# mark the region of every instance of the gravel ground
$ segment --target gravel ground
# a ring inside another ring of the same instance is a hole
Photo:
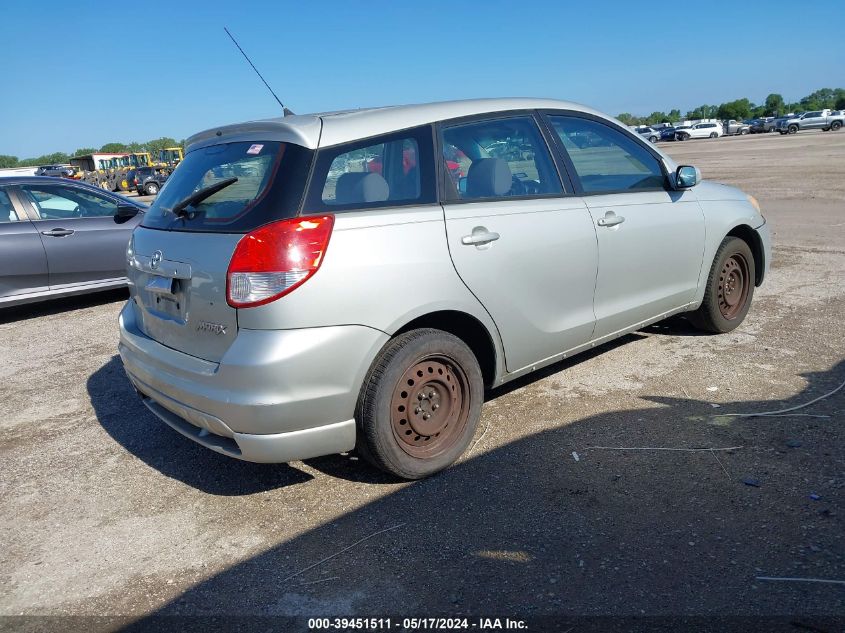
[[[133,395],[116,354],[116,319],[126,293],[118,292],[0,311],[0,615],[115,615],[151,625],[150,614],[431,616],[436,614],[535,615],[769,615],[845,617],[844,585],[758,580],[762,576],[845,580],[845,416],[845,389],[787,417],[728,418],[725,413],[770,411],[802,404],[831,391],[845,379],[845,133],[802,133],[791,137],[773,135],[664,144],[677,161],[699,165],[705,177],[735,184],[758,197],[774,232],[773,268],[742,327],[726,336],[701,336],[676,317],[489,394],[474,447],[459,465],[425,482],[395,483],[347,455],[282,465],[254,465],[228,459],[193,444],[153,418]],[[617,447],[723,448],[698,452],[621,450]],[[5,619],[6,628],[47,621]]]

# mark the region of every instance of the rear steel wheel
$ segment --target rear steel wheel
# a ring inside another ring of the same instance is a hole
[[[461,339],[441,330],[422,328],[401,334],[387,342],[375,360],[362,386],[355,417],[358,428],[357,451],[372,464],[385,471],[405,479],[420,479],[446,468],[464,452],[476,430],[483,399],[483,382],[480,367],[473,353]]]
[[[432,356],[407,369],[395,387],[391,405],[391,420],[394,437],[403,451],[416,458],[436,457],[454,445],[466,424],[469,411],[468,385],[465,373],[452,359],[440,356]]]

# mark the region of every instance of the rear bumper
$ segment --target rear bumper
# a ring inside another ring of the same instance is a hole
[[[241,330],[219,363],[209,362],[164,346],[143,334],[137,326],[131,300],[120,314],[120,354],[129,379],[142,396],[145,405],[162,420],[187,437],[215,451],[241,459],[258,462],[284,462],[351,450],[355,443],[354,409],[365,374],[388,336],[379,330],[355,325],[293,330]]]

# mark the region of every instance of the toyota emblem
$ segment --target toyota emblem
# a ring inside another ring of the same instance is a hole
[[[150,267],[152,270],[156,270],[160,264],[162,260],[163,255],[161,250],[156,250],[153,254],[150,261]]]

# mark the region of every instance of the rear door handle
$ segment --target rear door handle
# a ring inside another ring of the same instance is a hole
[[[622,216],[618,216],[612,211],[607,211],[605,216],[598,219],[597,222],[598,226],[607,227],[615,226],[624,222],[625,218]]]
[[[48,231],[42,231],[41,233],[46,236],[61,237],[71,235],[76,231],[67,229],[60,228],[55,228]]]
[[[463,236],[460,241],[464,245],[475,245],[477,246],[487,244],[500,238],[498,233],[489,231],[484,227],[474,227],[471,235]]]

